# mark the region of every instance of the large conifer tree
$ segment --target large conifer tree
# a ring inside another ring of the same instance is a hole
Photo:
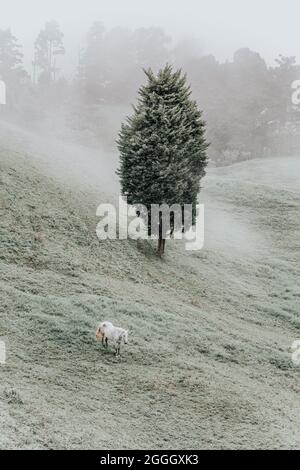
[[[133,114],[122,127],[119,135],[118,144],[120,155],[120,167],[118,171],[121,183],[122,194],[126,196],[128,203],[133,205],[142,204],[147,208],[149,235],[151,228],[151,221],[150,214],[151,204],[179,204],[183,208],[183,204],[192,204],[195,209],[200,188],[200,180],[204,175],[207,162],[206,150],[208,146],[205,139],[205,123],[202,119],[202,114],[198,109],[195,101],[190,98],[191,92],[190,87],[186,83],[186,76],[182,74],[180,70],[173,72],[171,66],[167,65],[156,75],[150,70],[145,71],[148,80],[145,86],[140,87],[138,102]],[[165,234],[159,229],[158,249],[160,255],[164,253],[165,239]],[[172,229],[179,229],[173,225]]]

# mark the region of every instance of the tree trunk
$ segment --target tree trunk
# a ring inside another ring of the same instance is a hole
[[[161,257],[161,253],[162,239],[160,238],[158,238],[158,246],[157,251],[160,257]]]
[[[158,241],[158,253],[161,258],[164,254],[165,248],[165,242],[166,240],[162,238],[159,238]]]
[[[163,237],[163,233],[162,228],[163,230],[162,221],[162,215],[160,212],[159,217],[159,230],[158,247],[158,253],[160,257],[162,257],[164,253],[165,247],[165,240]]]

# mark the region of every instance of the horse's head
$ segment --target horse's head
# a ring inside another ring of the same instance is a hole
[[[100,327],[98,327],[96,331],[96,340],[98,341],[102,340],[103,334]]]

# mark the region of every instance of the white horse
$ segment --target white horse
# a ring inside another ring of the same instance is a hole
[[[116,354],[116,356],[120,355],[120,348],[122,341],[126,344],[128,343],[128,330],[118,327],[113,326],[112,322],[107,321],[100,323],[96,331],[96,341],[101,339],[103,346],[108,347],[108,339],[114,343]]]

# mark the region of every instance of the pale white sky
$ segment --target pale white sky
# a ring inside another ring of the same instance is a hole
[[[270,63],[278,54],[289,55],[298,55],[299,62],[300,32],[299,22],[300,14],[300,0],[294,0],[103,0],[0,0],[0,28],[11,27],[12,31],[24,45],[26,63],[31,63],[32,43],[45,22],[51,19],[58,20],[65,35],[65,45],[73,54],[73,60],[75,65],[77,44],[93,21],[100,20],[109,28],[115,26],[123,26],[132,28],[144,26],[161,26],[175,38],[193,35],[205,53],[213,53],[220,60],[231,58],[234,51],[241,47],[248,47],[259,52]]]

